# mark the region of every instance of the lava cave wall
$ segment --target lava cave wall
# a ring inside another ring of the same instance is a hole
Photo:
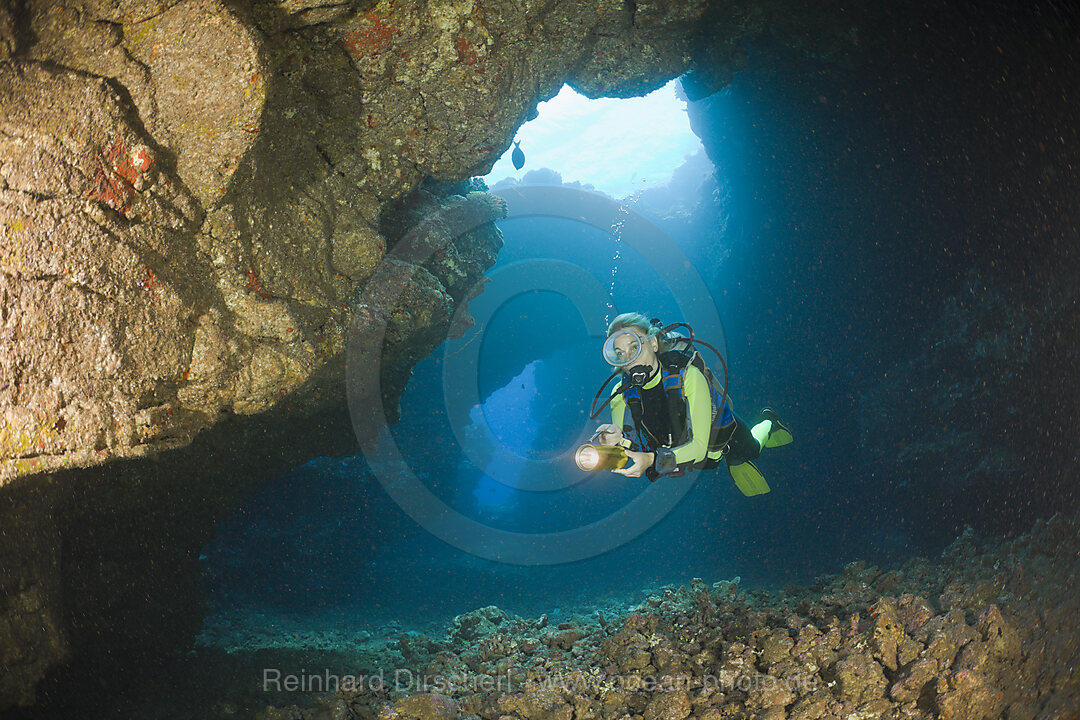
[[[741,2],[318,2],[89,0],[76,6],[40,0],[0,0],[0,551],[0,708],[94,689],[104,696],[189,641],[201,618],[198,554],[219,520],[261,482],[315,456],[355,453],[356,443],[343,389],[349,331],[389,330],[382,358],[388,415],[413,363],[437,345],[498,250],[498,202],[456,183],[488,169],[526,119],[566,81],[587,95],[640,95],[687,71],[686,91],[706,109],[741,66],[788,72],[769,58],[784,55],[800,79],[841,67],[835,117],[870,97],[904,124],[913,106],[889,104],[891,98],[919,99],[923,75],[952,75],[966,102],[992,97],[1018,114],[1003,137],[993,134],[1003,115],[987,113],[975,156],[952,152],[963,128],[949,127],[939,104],[950,91],[938,84],[918,113],[925,153],[943,158],[909,174],[884,174],[883,186],[951,177],[999,214],[974,230],[944,236],[887,233],[861,238],[798,234],[783,220],[759,238],[759,256],[778,260],[770,298],[735,288],[747,308],[777,304],[744,319],[747,327],[775,318],[800,293],[795,267],[826,273],[840,260],[914,258],[954,276],[981,259],[1002,257],[1022,288],[1049,287],[1076,256],[1061,245],[1078,218],[1054,202],[1076,178],[1075,93],[1053,85],[1080,76],[1045,56],[1024,59],[1041,28],[1008,35],[1008,13],[989,26],[968,22],[967,6],[938,17],[927,55],[892,28],[917,28],[921,9]],[[709,134],[724,123],[708,118],[696,126],[718,167],[736,167],[723,142],[740,142],[772,159],[772,175],[729,177],[744,196],[814,177],[869,176],[856,154],[790,156],[746,128],[727,140]],[[1055,338],[1075,336],[1075,313],[1047,316],[1034,301],[1041,356],[1052,360],[1029,399],[1052,399],[1059,430],[1076,410],[1056,392],[1077,363]],[[790,345],[753,348],[762,387],[782,357],[809,349],[827,364],[841,362],[792,316],[769,336],[793,338]],[[421,269],[387,257],[421,218],[431,214],[469,216],[467,234],[437,223],[424,229],[437,252]],[[1001,85],[972,83],[941,58],[962,58],[964,44],[1000,50],[1012,75]],[[1044,133],[1029,147],[1009,144],[1024,134],[1020,116],[1036,115],[1042,129],[1062,128],[1058,141]],[[1045,4],[1046,42],[1060,53],[1071,28]],[[405,311],[377,302],[394,283],[406,286]],[[899,389],[879,385],[860,400],[872,411]],[[970,337],[950,330],[948,304],[939,330],[962,346]],[[931,384],[938,355],[910,376]],[[846,328],[842,312],[822,316],[836,334]],[[889,455],[868,460],[873,471],[898,464]],[[898,57],[907,74],[888,76]],[[1056,91],[1064,105],[1041,104]],[[848,186],[828,199],[858,195]],[[1022,190],[1045,187],[1047,200]],[[840,123],[834,141],[853,130]],[[930,181],[927,196],[947,187]]]
[[[1075,387],[1080,380],[1080,291],[1075,280],[1080,264],[1080,74],[1076,9],[1055,4],[932,2],[846,8],[845,16],[859,31],[855,42],[837,46],[826,69],[768,38],[751,46],[746,68],[724,90],[690,103],[691,123],[725,182],[729,255],[717,273],[729,312],[723,314],[736,396],[776,405],[810,450],[789,454],[786,474],[800,479],[772,520],[777,528],[805,522],[828,526],[830,517],[843,516],[852,529],[894,525],[940,549],[968,523],[990,534],[1015,534],[1029,527],[1034,518],[1077,508],[1076,475],[1080,462],[1075,446],[1056,431],[1078,418]],[[801,508],[796,520],[787,518],[791,506]]]
[[[445,185],[420,186],[426,177],[453,183],[485,171],[509,144],[516,128],[567,81],[589,96],[643,94],[693,67],[700,88],[718,89],[742,60],[738,41],[774,28],[804,50],[847,41],[849,24],[824,5],[807,14],[784,4],[673,2],[369,2],[169,0],[161,4],[127,0],[0,0],[0,563],[0,708],[95,687],[105,693],[189,640],[200,617],[197,554],[218,520],[260,482],[312,457],[356,451],[343,391],[347,334],[385,326],[390,340],[383,348],[385,403],[391,419],[411,364],[439,343],[498,248],[500,204],[484,193],[452,194]],[[468,232],[434,223],[431,259],[420,268],[387,257],[408,229],[384,220],[439,212],[469,216]],[[379,305],[386,284],[404,292],[404,308]]]

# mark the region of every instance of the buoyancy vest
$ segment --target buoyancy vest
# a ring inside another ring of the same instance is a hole
[[[710,391],[711,413],[712,420],[708,451],[714,452],[725,448],[735,428],[735,418],[725,397],[717,388],[711,372],[697,351],[690,353],[673,350],[659,354],[661,381],[649,389],[630,386],[623,392],[623,398],[634,422],[634,429],[624,423],[624,435],[636,429],[640,446],[644,451],[653,451],[659,447],[676,447],[686,443],[690,438],[691,430],[685,388],[685,373],[690,366],[696,367],[706,379]],[[627,385],[627,378],[624,374],[623,381]]]

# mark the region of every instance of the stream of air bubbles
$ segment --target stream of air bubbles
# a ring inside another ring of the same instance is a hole
[[[605,324],[610,324],[615,309],[614,298],[615,283],[621,257],[622,241],[622,232],[625,224],[629,217],[629,210],[623,205],[619,205],[616,216],[611,226],[610,231],[615,240],[615,248],[612,260],[611,277],[609,288],[609,298],[607,304],[608,311],[605,315]]]

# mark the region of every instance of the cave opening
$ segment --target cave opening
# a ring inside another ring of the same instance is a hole
[[[1046,500],[1015,502],[1016,457],[1033,444],[1016,436],[989,448],[985,440],[996,405],[1025,402],[1009,389],[989,391],[966,354],[969,343],[1009,345],[1015,334],[996,297],[994,267],[983,251],[1003,243],[1019,263],[1023,244],[984,218],[971,166],[999,168],[986,133],[1026,133],[1022,126],[986,127],[948,111],[958,90],[948,73],[914,89],[919,63],[829,76],[807,69],[793,52],[764,46],[724,90],[686,104],[689,123],[709,154],[678,150],[662,184],[633,164],[651,149],[632,132],[654,126],[640,113],[611,110],[624,127],[594,118],[576,134],[546,112],[561,105],[586,118],[588,104],[564,90],[517,132],[526,163],[513,167],[513,143],[484,180],[495,194],[545,186],[606,195],[662,230],[699,276],[722,320],[736,410],[751,417],[766,403],[782,407],[798,438],[793,452],[780,450],[760,462],[780,502],[748,504],[722,472],[704,477],[668,515],[642,536],[587,560],[549,566],[501,563],[437,537],[389,497],[364,459],[315,461],[266,489],[266,505],[224,529],[206,553],[211,599],[226,611],[212,615],[203,633],[208,642],[258,642],[283,626],[302,636],[332,626],[343,632],[443,632],[455,615],[489,604],[527,617],[546,613],[554,621],[621,603],[670,581],[739,576],[745,586],[764,588],[804,581],[854,559],[896,565],[916,555],[935,556],[970,522],[990,532],[1010,533],[1047,508]],[[572,502],[521,487],[544,480],[524,472],[522,459],[551,461],[588,432],[584,409],[606,371],[592,321],[637,308],[665,319],[685,319],[676,286],[655,282],[656,270],[615,232],[566,218],[528,216],[498,221],[504,242],[484,293],[470,303],[478,322],[414,367],[393,432],[414,473],[443,505],[495,531],[544,534],[587,525],[632,502],[643,488],[613,476],[580,478],[567,484]],[[608,304],[588,318],[575,303],[544,283],[573,266]],[[897,98],[877,74],[906,73],[912,116],[896,113]],[[502,272],[512,276],[521,289],[479,314]],[[475,381],[475,397],[451,420],[447,391]],[[999,110],[993,97],[961,88],[986,117]],[[505,457],[467,454],[461,447],[485,443],[508,450]],[[971,487],[985,488],[996,500],[973,505],[963,498]],[[475,350],[471,376],[446,369]],[[948,133],[937,138],[912,117],[934,118]],[[612,168],[630,173],[620,186],[604,176]],[[942,413],[962,427],[936,431]],[[963,407],[971,414],[958,419],[948,407]]]
[[[948,74],[908,92],[919,116],[946,123],[947,137],[927,136],[925,126],[900,113],[880,73],[918,74],[918,67],[864,67],[854,74],[830,76],[808,70],[795,53],[764,45],[751,60],[755,70],[737,74],[724,90],[688,103],[668,169],[658,175],[636,164],[653,147],[634,133],[657,126],[642,112],[618,109],[620,101],[584,101],[565,89],[517,130],[526,163],[514,169],[511,145],[484,179],[494,193],[549,186],[607,195],[664,231],[700,277],[722,319],[737,410],[752,416],[762,404],[780,404],[811,449],[762,462],[786,503],[743,505],[730,483],[700,482],[676,511],[644,537],[584,563],[531,567],[494,562],[437,539],[387,497],[364,460],[318,460],[278,481],[317,490],[319,506],[268,486],[267,497],[286,498],[283,516],[269,522],[270,507],[251,513],[228,546],[207,548],[212,600],[300,613],[318,607],[378,625],[401,621],[414,628],[443,627],[450,616],[488,603],[526,615],[589,601],[578,588],[627,594],[681,577],[740,575],[746,583],[767,586],[802,580],[856,557],[888,562],[937,553],[967,522],[1010,533],[1046,507],[1044,502],[1020,505],[1007,513],[963,503],[965,483],[983,483],[1007,504],[1016,443],[976,462],[970,433],[986,430],[982,396],[971,390],[972,421],[956,436],[936,436],[926,424],[904,422],[928,412],[927,402],[956,403],[945,388],[962,388],[964,329],[993,320],[981,314],[993,301],[993,263],[980,262],[980,253],[995,242],[1023,247],[984,219],[970,181],[973,163],[996,164],[984,141],[986,132],[1026,132],[1022,126],[987,129],[946,111],[958,89]],[[657,287],[651,266],[612,231],[557,217],[516,217],[498,222],[505,241],[489,277],[518,268],[523,289],[416,366],[402,400],[402,418],[392,431],[418,476],[443,504],[496,530],[542,534],[593,521],[635,497],[636,487],[605,478],[578,482],[572,507],[560,507],[553,494],[525,491],[516,465],[499,477],[491,457],[470,457],[460,449],[487,430],[511,456],[550,459],[586,433],[585,407],[605,373],[594,329],[573,302],[539,282],[571,265],[596,282],[609,305],[591,319],[608,319],[616,309],[640,309],[663,318],[686,319],[671,287]],[[469,342],[476,353],[476,397],[453,423],[445,418],[446,390],[465,378],[445,369]],[[901,437],[950,473],[906,472],[888,466],[890,436]],[[928,335],[960,365],[949,367],[941,354],[919,352]],[[963,89],[987,114],[998,111],[994,98]],[[916,397],[922,372],[935,372],[944,380]],[[667,108],[683,111],[674,85],[667,84]],[[589,119],[578,132],[565,127],[573,116]],[[281,582],[272,579],[274,566],[290,568]],[[624,172],[620,186],[607,173]],[[693,154],[699,142],[710,152]]]
[[[724,209],[712,205],[719,190],[714,168],[691,127],[677,78],[641,98],[588,100],[565,85],[553,99],[539,104],[536,118],[520,126],[517,137],[527,157],[523,169],[513,168],[512,146],[483,179],[495,194],[525,187],[554,187],[606,198],[617,209],[607,226],[595,227],[571,217],[523,217],[498,221],[504,244],[487,276],[496,284],[503,273],[514,274],[514,291],[456,341],[449,340],[416,366],[401,401],[401,419],[391,429],[415,474],[446,505],[494,528],[521,533],[561,532],[596,521],[634,498],[642,488],[608,479],[569,480],[574,499],[531,490],[519,463],[546,463],[567,474],[568,451],[588,437],[587,407],[608,369],[597,354],[597,322],[604,326],[619,311],[638,309],[675,319],[683,314],[672,288],[655,281],[655,270],[624,236],[622,224],[631,212],[650,224],[708,274],[725,253],[715,245],[723,231],[713,229],[702,243],[679,220],[692,214],[700,225],[714,224]],[[494,602],[514,612],[540,612],[584,598],[565,589],[599,573],[615,593],[677,577],[681,571],[647,564],[633,574],[598,561],[576,568],[524,570],[472,557],[427,535],[386,498],[362,457],[351,460],[316,460],[271,482],[223,524],[203,555],[209,597],[216,610],[203,637],[214,638],[219,624],[244,612],[348,612],[375,628],[393,620],[436,626],[458,612]],[[475,350],[477,398],[456,420],[447,409],[448,359],[472,344]],[[546,289],[550,279],[572,266],[597,282],[591,318],[572,291]],[[485,433],[503,454],[489,459],[468,450]],[[425,600],[403,609],[394,598],[422,594]],[[470,306],[470,312],[494,293],[489,286]],[[549,593],[526,591],[540,579]],[[423,592],[436,576],[440,592]],[[377,528],[359,518],[378,518]]]
[[[1037,683],[1072,665],[1048,637],[1072,637],[1074,588],[1077,520],[1050,515],[1077,510],[1077,453],[1064,432],[1077,417],[1077,187],[1076,12],[1060,4],[904,3],[800,10],[786,3],[548,3],[549,16],[497,17],[515,4],[443,3],[288,4],[297,14],[248,3],[177,3],[128,15],[108,3],[44,14],[45,3],[0,4],[0,111],[16,162],[0,161],[4,203],[35,222],[10,225],[28,252],[7,256],[4,278],[14,309],[15,384],[82,414],[42,422],[38,445],[60,449],[66,436],[103,465],[32,474],[0,499],[4,543],[0,702],[142,706],[140,716],[182,715],[173,700],[235,716],[293,702],[311,706],[310,692],[267,694],[265,669],[426,667],[501,672],[508,633],[520,641],[512,663],[599,664],[635,659],[592,655],[618,627],[665,615],[658,646],[686,650],[683,617],[728,615],[723,633],[765,657],[809,626],[845,628],[844,653],[867,646],[871,606],[891,625],[887,595],[928,598],[928,614],[1023,631],[1023,642],[1049,648],[1030,674],[991,669],[1008,698],[1038,697],[1039,706],[1007,710],[1051,715],[1076,702]],[[591,428],[582,411],[607,369],[597,351],[604,321],[617,309],[638,309],[672,321],[710,304],[722,319],[701,336],[724,339],[736,410],[753,419],[764,404],[778,408],[797,440],[760,460],[772,493],[745,499],[722,471],[664,483],[527,471],[526,461],[552,465]],[[413,365],[447,329],[426,312],[470,305],[478,321],[414,368],[391,439],[407,458],[409,473],[385,474],[364,457],[336,457],[352,450],[348,413],[337,402],[306,415],[291,401],[326,401],[342,326],[353,291],[392,243],[381,213],[400,198],[463,205],[480,181],[457,182],[491,159],[517,129],[526,163],[487,180],[505,198],[542,188],[547,201],[592,192],[627,211],[597,226],[519,213],[498,223],[506,243],[483,296],[465,292],[490,255],[479,241],[463,275],[454,258],[433,265],[405,327],[394,401]],[[520,121],[565,80],[596,95],[651,87],[691,67],[687,115],[703,147],[660,185],[633,163],[660,154],[643,113],[616,112],[629,129],[601,120],[555,163]],[[269,709],[264,716],[446,716],[443,698],[388,698],[380,687],[369,696],[314,700],[319,710]],[[48,354],[103,319],[147,341],[117,354],[93,333],[65,354]],[[163,671],[201,623],[199,549],[211,608],[185,678]],[[634,248],[618,231],[641,215],[673,242],[658,256]],[[502,717],[505,701],[492,695],[474,705],[453,688],[450,716]],[[392,494],[413,475],[444,511],[425,515]],[[646,494],[660,511],[643,531],[617,512]],[[118,277],[134,291],[106,311],[95,304]],[[499,275],[521,291],[481,313]],[[955,714],[956,694],[909,701]],[[182,85],[205,69],[220,70],[194,94]],[[19,315],[52,308],[41,333]],[[135,250],[107,268],[98,261],[110,249]],[[606,185],[610,168],[628,173],[629,185]],[[553,280],[569,277],[585,311]],[[639,699],[612,716],[653,712]],[[243,99],[222,113],[217,89]],[[548,565],[517,562],[539,546]],[[44,190],[74,201],[67,216]],[[67,456],[21,457],[18,468]],[[131,429],[101,440],[97,425]],[[843,683],[819,691],[841,704]],[[449,369],[475,351],[468,373]],[[270,480],[227,519],[243,495]],[[127,202],[149,200],[156,217]],[[162,182],[144,182],[148,161]],[[46,304],[39,283],[60,294]]]
[[[705,154],[703,146],[691,129],[686,111],[686,98],[679,79],[675,79],[640,97],[589,99],[565,84],[554,97],[537,104],[536,115],[518,128],[514,143],[495,163],[483,179],[493,189],[524,182],[575,182],[618,199],[629,199],[636,191],[668,185],[675,171],[692,156]],[[523,167],[515,168],[514,151],[520,150]]]

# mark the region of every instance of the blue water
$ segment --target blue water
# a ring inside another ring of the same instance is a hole
[[[476,555],[427,531],[393,500],[364,458],[320,459],[276,477],[224,524],[204,555],[210,599],[218,611],[256,608],[300,614],[335,608],[361,626],[396,619],[413,627],[444,625],[452,615],[492,603],[515,613],[568,612],[607,596],[639,594],[656,584],[741,577],[744,585],[773,586],[808,580],[854,559],[893,565],[915,555],[934,555],[968,523],[1001,535],[1019,531],[1036,516],[1076,505],[1075,492],[1063,489],[1060,472],[1049,488],[1033,488],[1021,505],[1009,494],[950,495],[948,478],[907,475],[900,459],[886,476],[867,471],[866,446],[889,446],[859,398],[920,352],[951,298],[973,297],[972,272],[1008,293],[1017,286],[1040,287],[1051,263],[1073,261],[1075,253],[1046,261],[1070,228],[1069,182],[1041,185],[1043,170],[1016,147],[1027,146],[1050,167],[1076,156],[1076,136],[1047,114],[1033,119],[1016,109],[1023,104],[972,79],[993,76],[997,56],[969,37],[984,65],[970,76],[944,71],[923,78],[919,61],[861,68],[861,82],[802,71],[796,58],[780,47],[751,48],[751,71],[738,74],[728,88],[693,105],[692,116],[710,156],[692,158],[668,187],[623,200],[628,210],[647,219],[685,255],[722,324],[701,336],[722,346],[730,374],[730,393],[737,412],[752,423],[763,405],[774,406],[795,434],[793,445],[766,451],[758,463],[773,489],[768,495],[745,499],[722,468],[692,475],[681,500],[645,531],[604,552],[561,564],[514,564]],[[616,228],[601,229],[566,218],[542,217],[500,221],[505,244],[490,277],[519,268],[539,289],[524,288],[416,367],[402,401],[402,419],[391,429],[411,471],[445,507],[487,528],[513,533],[558,533],[602,521],[651,490],[647,480],[576,472],[567,454],[592,430],[587,407],[607,373],[595,328],[618,312],[636,309],[669,322],[687,320],[680,282],[667,282]],[[541,288],[552,263],[566,263],[588,275],[605,293],[607,308]],[[913,27],[882,34],[883,58],[912,57]],[[452,419],[445,387],[475,387],[477,402]],[[1054,450],[990,434],[1047,461]],[[1060,159],[1038,144],[1060,132],[1066,147]],[[940,409],[929,404],[907,424],[937,423]],[[453,360],[478,349],[475,362],[462,370]],[[936,58],[951,68],[968,49]],[[475,458],[493,439],[500,455]],[[935,30],[916,39],[934,46]],[[1023,92],[1022,78],[1004,82]],[[980,371],[959,364],[957,375]],[[532,179],[557,180],[549,171]]]
[[[211,598],[220,607],[261,606],[301,613],[313,607],[346,607],[375,624],[393,616],[419,624],[446,621],[454,614],[490,603],[521,614],[537,614],[568,605],[584,605],[602,594],[634,594],[661,583],[740,576],[746,584],[773,585],[806,580],[856,558],[892,559],[935,549],[908,536],[900,519],[883,523],[871,501],[875,493],[855,470],[857,423],[851,407],[855,379],[839,352],[830,359],[804,335],[792,339],[760,337],[753,300],[739,298],[757,283],[745,272],[735,281],[737,259],[749,249],[734,244],[731,257],[705,277],[724,323],[722,335],[702,338],[725,347],[735,410],[754,421],[763,403],[779,408],[799,439],[793,446],[766,452],[759,464],[775,489],[763,498],[743,498],[724,469],[697,473],[683,501],[645,533],[607,552],[568,564],[522,566],[476,557],[427,533],[393,502],[362,458],[316,461],[273,481],[219,531],[219,541],[207,551]],[[609,371],[598,351],[603,338],[591,337],[573,300],[549,291],[518,292],[480,325],[418,365],[402,401],[402,418],[392,431],[412,471],[448,507],[490,527],[521,533],[561,532],[602,520],[650,488],[647,480],[577,472],[566,455],[595,425],[587,420],[589,403]],[[505,245],[490,275],[497,280],[503,268],[536,265],[535,283],[543,286],[547,260],[572,263],[599,279],[610,292],[611,313],[639,308],[672,322],[681,319],[674,294],[622,237],[565,219],[519,218],[501,222]],[[484,428],[509,455],[569,478],[567,486],[543,493],[518,489],[522,467],[478,463],[466,452]],[[475,382],[480,400],[455,436],[444,395],[444,383]],[[466,341],[480,344],[474,377],[445,377],[446,354]],[[671,237],[693,258],[709,252],[668,222]]]

